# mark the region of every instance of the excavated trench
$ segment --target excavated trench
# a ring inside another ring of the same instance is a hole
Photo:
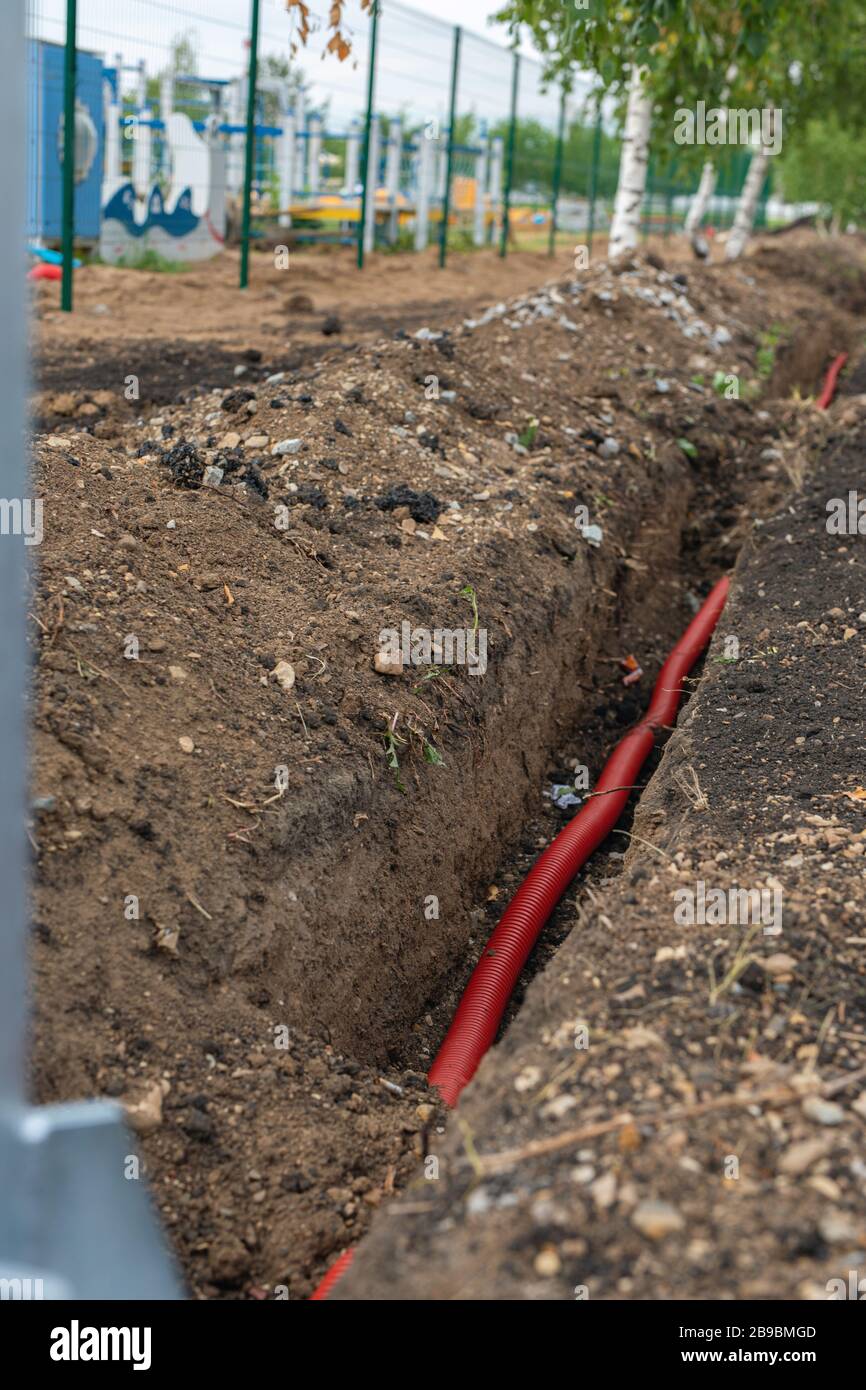
[[[548,407],[570,424],[524,465],[500,446],[519,409],[496,404],[503,366],[492,328],[486,337],[434,346],[405,342],[356,364],[357,383],[341,371],[296,381],[292,409],[310,439],[309,470],[321,493],[367,459],[364,479],[351,479],[367,499],[392,483],[426,486],[447,456],[432,449],[415,474],[380,448],[420,381],[437,371],[463,393],[459,426],[444,425],[449,460],[475,452],[472,477],[489,478],[490,508],[476,481],[431,483],[464,505],[464,525],[448,547],[389,547],[399,524],[371,507],[278,538],[261,509],[170,487],[153,467],[135,461],[118,502],[109,444],[55,453],[59,525],[48,539],[43,574],[45,630],[65,611],[52,594],[52,562],[61,588],[68,569],[97,574],[107,531],[133,533],[124,561],[144,583],[150,618],[163,606],[182,627],[141,667],[148,682],[134,708],[138,725],[159,746],[165,729],[194,732],[197,754],[178,770],[138,746],[131,761],[110,761],[106,745],[124,745],[118,689],[93,679],[110,668],[95,624],[58,628],[44,659],[43,763],[53,770],[36,792],[67,782],[82,816],[102,766],[113,774],[114,788],[100,793],[95,836],[70,827],[68,849],[45,819],[37,943],[42,1016],[37,1027],[36,1086],[44,1099],[102,1093],[127,1099],[133,1078],[170,1075],[162,1125],[143,1137],[157,1199],[191,1284],[204,1297],[243,1296],[284,1283],[304,1298],[333,1258],[363,1233],[369,1211],[412,1177],[431,1126],[445,1123],[423,1081],[490,932],[537,854],[568,821],[545,794],[587,768],[591,787],[613,746],[641,717],[660,666],[714,582],[731,568],[755,517],[778,505],[789,486],[774,396],[813,389],[830,353],[849,345],[844,331],[818,346],[809,315],[775,343],[773,373],[759,406],[718,403],[706,383],[695,397],[681,381],[675,401],[652,395],[652,376],[673,370],[684,348],[676,337],[669,362],[650,369],[650,389],[625,402],[601,360],[590,384],[581,364],[563,381],[561,339],[537,339],[555,366]],[[403,620],[454,624],[467,605],[455,596],[469,582],[479,598],[479,621],[489,635],[484,679],[391,682],[371,672],[377,630]],[[580,874],[536,945],[502,1025],[507,1029],[534,974],[544,969],[594,893],[618,873],[635,803]],[[403,716],[421,722],[445,760],[434,768],[403,753],[399,776],[384,771],[383,731],[399,705]],[[88,884],[105,881],[140,893],[150,926],[109,934]],[[624,435],[632,434],[613,466],[573,441],[572,426],[620,408]],[[291,652],[298,660],[297,719],[263,673],[283,653],[274,641],[313,618]],[[167,408],[155,427],[179,437],[209,428],[200,398]],[[177,520],[195,607],[179,584],[174,554],[161,569],[159,521]],[[572,523],[575,502],[590,500],[604,520],[604,538],[597,550]],[[180,952],[168,957],[147,933],[178,915]],[[274,757],[285,758],[293,782],[284,798],[269,797]],[[160,661],[182,662],[189,692],[173,693]],[[229,615],[209,576],[217,555],[234,605]],[[493,502],[510,501],[509,532],[490,524]],[[623,685],[622,659],[634,656],[644,672],[638,684]],[[86,847],[101,856],[98,880],[80,868]],[[71,527],[82,500],[93,509],[94,528]],[[288,1027],[289,1053],[273,1059],[273,1032]],[[51,1022],[59,1010],[71,1035],[59,1049]],[[262,1184],[263,1205],[250,1205],[249,1183]],[[264,391],[257,425],[272,430]],[[639,781],[650,779],[661,750],[654,750]],[[208,687],[194,664],[206,653]]]
[[[735,561],[750,496],[740,483],[733,493],[672,458],[635,513],[629,565],[596,557],[552,594],[520,629],[515,622],[504,653],[493,643],[489,660],[498,665],[496,697],[464,740],[465,755],[448,759],[447,777],[406,815],[384,816],[387,839],[372,838],[361,850],[323,813],[318,846],[303,861],[311,902],[320,902],[318,884],[328,880],[327,928],[316,937],[315,956],[305,963],[302,992],[285,983],[303,1027],[322,1032],[332,1046],[359,1062],[425,1074],[484,943],[531,862],[575,813],[558,809],[549,796],[553,787],[575,779],[574,763],[587,768],[591,786],[614,745],[644,711],[658,669],[714,581]],[[566,895],[534,950],[506,1018],[511,1019],[530,980],[546,964],[572,926],[581,900],[618,869],[627,841],[632,807]],[[621,661],[634,654],[644,671],[639,684],[624,685]],[[276,957],[268,963],[277,979],[295,974],[294,962]],[[662,754],[657,746],[640,779],[645,786]],[[368,913],[379,930],[362,929]]]

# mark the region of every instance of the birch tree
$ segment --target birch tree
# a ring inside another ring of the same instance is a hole
[[[646,83],[646,72],[635,65],[631,73],[614,210],[608,246],[608,255],[612,259],[632,250],[638,245],[643,201],[645,195],[651,131],[652,101]]]

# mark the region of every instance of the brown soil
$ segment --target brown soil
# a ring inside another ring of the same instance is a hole
[[[860,537],[827,535],[827,502],[857,486],[866,434],[863,396],[835,407],[826,444],[813,440],[810,473],[788,504],[756,531],[738,564],[731,596],[705,670],[638,810],[621,880],[586,906],[552,966],[533,985],[505,1040],[488,1056],[460,1105],[460,1124],[438,1148],[439,1181],[416,1180],[395,1220],[377,1222],[335,1299],[824,1299],[866,1264],[863,1139],[866,1110],[866,923],[862,889],[866,843],[861,674],[866,632],[866,578]],[[781,935],[740,924],[676,925],[674,893],[699,881],[722,889],[779,885],[783,906]],[[740,641],[737,661],[724,656],[732,634]],[[580,1027],[588,1029],[588,1047],[576,1043]]]
[[[412,1177],[443,1119],[422,1079],[490,922],[520,864],[502,865],[551,831],[541,791],[574,757],[592,766],[641,708],[638,692],[622,688],[616,658],[637,650],[649,683],[696,597],[738,551],[756,506],[774,507],[803,466],[802,414],[757,399],[761,332],[781,322],[789,346],[828,316],[820,286],[780,279],[756,257],[732,275],[713,266],[688,270],[689,315],[679,325],[643,296],[685,288],[645,261],[620,276],[594,269],[579,292],[568,283],[470,331],[441,316],[416,281],[395,341],[373,344],[358,318],[356,351],[305,344],[243,321],[217,329],[212,298],[191,300],[181,360],[164,364],[170,310],[152,335],[102,336],[75,391],[65,385],[63,358],[74,361],[73,316],[45,346],[38,411],[54,432],[35,441],[47,519],[34,604],[37,693],[33,841],[37,864],[35,1078],[40,1100],[104,1093],[147,1103],[138,1118],[147,1172],[191,1289],[201,1297],[305,1297],[334,1254],[360,1237],[374,1209]],[[372,669],[379,631],[407,621],[432,628],[472,626],[469,585],[489,640],[487,675],[418,670],[393,678]],[[708,386],[716,369],[740,375],[743,400],[723,401]],[[719,348],[683,333],[696,317],[733,334]],[[572,525],[581,503],[605,535],[595,551]],[[840,305],[828,354],[853,340],[855,324]],[[133,405],[122,394],[130,362],[141,363],[142,399]],[[282,659],[296,674],[288,692],[270,674]],[[199,486],[206,464],[225,469],[219,488]],[[526,453],[507,441],[540,421]],[[844,267],[860,267],[859,245],[836,251]],[[273,456],[274,442],[299,438],[300,452]],[[399,771],[388,767],[388,727],[394,726]],[[807,237],[788,251],[808,263],[815,247]],[[479,311],[476,279],[458,317]],[[455,399],[425,399],[431,376]],[[144,387],[164,373],[164,405]],[[419,317],[442,337],[416,338]]]
[[[59,312],[59,285],[44,281],[35,283],[33,303],[37,344],[36,383],[46,393],[111,389],[123,404],[124,380],[130,373],[138,377],[142,405],[173,403],[184,389],[224,385],[237,365],[250,369],[262,353],[273,372],[312,362],[335,349],[351,354],[358,343],[417,329],[432,319],[448,323],[498,300],[528,290],[550,276],[565,273],[571,258],[559,253],[554,261],[541,253],[511,252],[504,260],[487,249],[468,256],[453,255],[441,270],[433,247],[419,255],[374,255],[360,273],[350,249],[292,252],[288,269],[276,269],[272,254],[252,254],[249,287],[238,290],[239,258],[235,251],[179,272],[155,272],[94,265],[76,271],[73,315]],[[49,397],[40,397],[40,424],[47,429],[56,422]],[[130,403],[127,418],[134,419],[137,408]]]

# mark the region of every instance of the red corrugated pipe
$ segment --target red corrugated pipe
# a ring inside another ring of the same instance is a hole
[[[322,1301],[326,1300],[330,1291],[350,1266],[353,1260],[355,1252],[354,1248],[349,1248],[339,1257],[329,1269],[313,1293],[308,1301]]]
[[[840,353],[831,364],[826,375],[823,389],[816,403],[818,409],[827,410],[834,397],[839,375],[848,358],[848,353]]]
[[[581,809],[535,863],[504,913],[467,985],[450,1028],[427,1076],[447,1104],[453,1107],[495,1037],[507,1003],[534,943],[572,879],[617,822],[659,731],[674,724],[680,703],[684,680],[708,644],[727,599],[729,581],[725,577],[717,583],[661,669],[646,715],[615,747],[587,804]],[[354,1252],[350,1249],[333,1265],[311,1298],[323,1301],[351,1261]]]
[[[617,822],[659,730],[674,723],[681,698],[683,681],[707,645],[726,600],[729,584],[726,577],[718,582],[661,669],[645,718],[618,743],[607,762],[592,796],[538,859],[516,893],[490,939],[468,983],[449,1030],[429,1072],[429,1084],[437,1086],[445,1103],[453,1106],[495,1038],[504,1010],[537,937],[572,879]]]

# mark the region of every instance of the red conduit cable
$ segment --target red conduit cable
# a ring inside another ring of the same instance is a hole
[[[616,824],[659,730],[674,723],[682,694],[683,681],[709,641],[727,598],[729,580],[720,579],[661,669],[646,716],[615,747],[595,788],[596,793],[541,855],[517,891],[491,937],[467,985],[451,1025],[430,1070],[427,1081],[438,1088],[445,1103],[453,1107],[495,1037],[506,1006],[533,945],[573,877]]]
[[[826,375],[823,389],[816,402],[817,408],[824,410],[828,408],[834,397],[839,375],[848,358],[848,353],[841,353],[834,359],[829,368]]]
[[[630,795],[636,778],[654,745],[657,732],[674,724],[682,695],[684,680],[709,642],[727,598],[730,583],[725,576],[716,585],[661,668],[646,715],[615,747],[601,774],[593,796],[537,860],[504,913],[468,983],[453,1020],[428,1075],[429,1084],[437,1086],[445,1103],[453,1107],[496,1035],[504,1010],[534,943],[572,879],[616,823]],[[355,1249],[349,1249],[331,1266],[309,1301],[323,1301],[353,1260]]]
[[[322,1301],[326,1300],[330,1291],[350,1266],[353,1260],[355,1252],[354,1248],[349,1248],[339,1257],[329,1269],[311,1296],[308,1301]]]

